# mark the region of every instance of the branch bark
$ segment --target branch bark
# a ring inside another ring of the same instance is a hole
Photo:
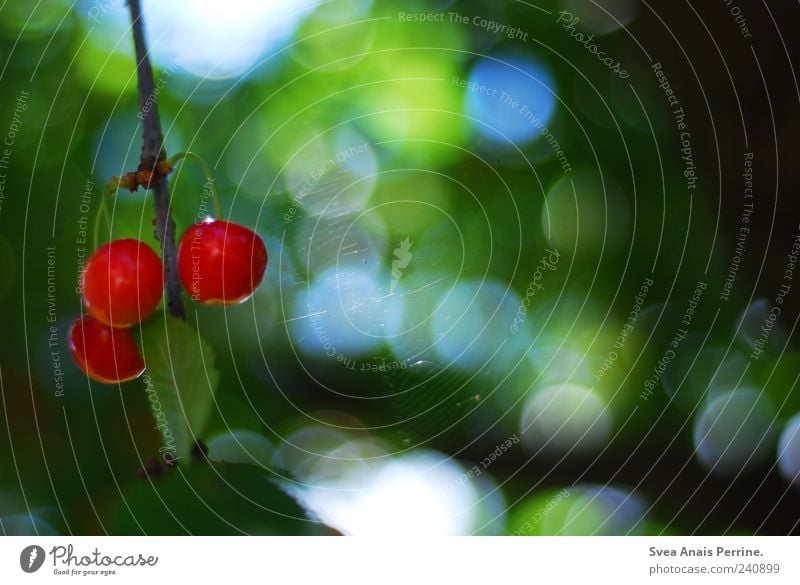
[[[140,160],[139,170],[148,170],[156,176],[158,164],[166,158],[157,103],[154,78],[144,35],[140,0],[128,0],[137,62],[138,93],[140,110],[143,127],[143,141]],[[177,251],[175,241],[175,224],[171,216],[169,187],[165,176],[156,179],[153,187],[154,223],[155,235],[161,245],[165,280],[167,309],[170,314],[185,320],[185,313],[177,268]]]

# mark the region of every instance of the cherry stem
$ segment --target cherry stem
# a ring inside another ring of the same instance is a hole
[[[96,250],[100,244],[100,232],[101,218],[105,219],[105,221],[110,233],[112,228],[112,224],[108,214],[108,210],[105,197],[102,197],[100,201],[100,207],[97,212],[94,223],[93,242],[93,249]]]
[[[154,79],[144,35],[140,0],[128,0],[137,62],[138,94],[143,131],[143,142],[140,160],[141,166],[150,166],[153,173],[157,172],[158,163],[167,157],[163,147],[163,138],[158,110]],[[162,177],[153,186],[153,198],[155,235],[161,246],[165,274],[166,300],[168,312],[175,317],[186,319],[177,267],[177,250],[175,242],[175,224],[171,216],[169,187],[166,179]]]
[[[212,172],[206,162],[198,153],[187,151],[175,155],[168,160],[171,166],[183,159],[190,158],[199,164],[204,172],[214,205],[214,211],[217,219],[223,219],[222,209],[219,197],[215,185],[215,180]]]

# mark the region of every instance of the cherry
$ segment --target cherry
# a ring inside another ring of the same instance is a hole
[[[192,226],[181,237],[178,249],[178,272],[183,285],[194,301],[206,304],[235,304],[245,300],[251,296],[262,280],[268,260],[267,250],[261,238],[252,230],[228,221],[207,219]]]
[[[137,324],[151,315],[160,303],[163,292],[163,270],[160,258],[153,249],[146,244],[136,239],[121,239],[107,243],[96,250],[87,262],[82,278],[84,303],[89,313],[104,324],[117,328],[125,328]]]
[[[102,323],[89,314],[72,322],[69,333],[69,347],[74,360],[81,370],[94,380],[103,383],[125,382],[139,377],[146,368],[130,329],[114,329]]]

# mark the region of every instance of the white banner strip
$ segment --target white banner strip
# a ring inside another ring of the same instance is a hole
[[[185,585],[192,583],[290,583],[330,585],[447,583],[496,585],[510,583],[708,583],[759,584],[800,583],[800,539],[793,537],[478,537],[428,539],[421,536],[413,539],[310,537],[116,537],[0,538],[0,584],[63,582],[131,584],[176,582]]]

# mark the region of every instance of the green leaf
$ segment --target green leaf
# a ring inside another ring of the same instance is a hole
[[[147,398],[153,412],[156,428],[161,437],[163,457],[182,460],[184,466],[189,464],[195,443],[205,431],[220,373],[214,368],[214,357],[210,346],[193,327],[184,321],[160,312],[141,327],[141,351],[146,365],[145,380]]]

